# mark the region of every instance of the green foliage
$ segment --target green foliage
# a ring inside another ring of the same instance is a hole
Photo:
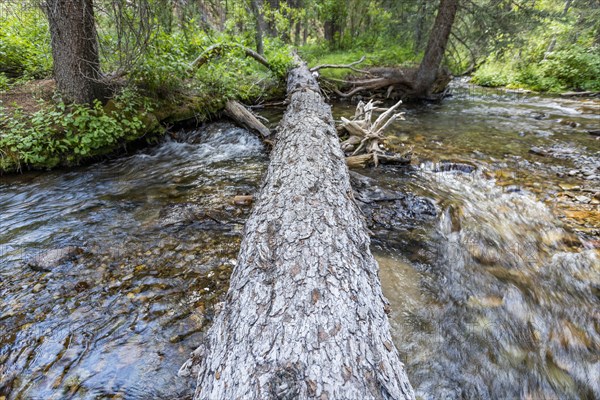
[[[288,71],[293,65],[292,50],[289,46],[283,43],[282,41],[275,38],[265,38],[265,56],[268,61],[275,76],[280,79],[285,79]]]
[[[193,59],[201,50],[201,44],[194,41],[190,41],[180,32],[169,34],[160,29],[149,45],[149,47],[138,64],[134,68],[130,75],[133,82],[153,92],[157,92],[163,94],[176,90],[180,88],[183,80],[186,76],[190,63]]]
[[[0,73],[0,93],[6,90],[10,87],[9,84],[10,83],[8,78],[4,73]]]
[[[491,55],[486,57],[474,74],[473,79],[475,83],[490,86],[500,86],[523,87],[539,91],[556,92],[578,89],[595,91],[600,89],[600,50],[598,41],[600,9],[593,6],[593,1],[568,2],[556,0],[543,0],[532,6],[512,9],[500,19],[506,23],[496,25],[499,30],[494,38]],[[513,23],[521,21],[517,26]]]
[[[320,64],[348,64],[358,60],[365,55],[365,61],[355,67],[358,68],[364,68],[374,66],[412,66],[416,61],[416,56],[411,49],[397,45],[391,45],[385,46],[381,43],[375,47],[364,47],[359,45],[347,50],[339,50],[333,51],[326,45],[308,45],[300,48],[300,55],[312,66]],[[341,79],[354,72],[349,69],[325,69],[319,72],[325,77]]]
[[[521,60],[510,60],[508,55],[497,59],[489,58],[473,75],[473,82],[485,86],[500,86],[523,87],[538,91],[551,92],[559,92],[572,89],[596,91],[600,90],[600,51],[595,47],[589,48],[579,45],[574,45],[567,48],[558,50],[547,54],[545,59],[535,51],[531,54],[524,54]]]
[[[265,89],[280,84],[281,80],[286,74],[292,63],[290,48],[279,40],[266,38],[264,42],[265,56],[274,71],[269,70],[250,57],[246,57],[243,49],[239,46],[250,47],[251,43],[246,42],[242,37],[236,36],[222,35],[219,40],[227,49],[219,58],[213,58],[195,72],[194,81],[189,83],[198,91],[205,92],[224,99],[236,99],[244,101],[255,99],[264,95]]]
[[[548,54],[548,57],[539,64],[539,71],[541,78],[539,86],[543,90],[549,90],[558,89],[562,90],[571,88],[585,90],[600,91],[600,46],[587,49],[577,45]]]
[[[505,65],[506,64],[489,62],[484,64],[473,73],[472,78],[472,82],[483,86],[494,87],[505,86],[509,84],[513,79],[510,72],[506,70]]]
[[[117,144],[139,138],[154,127],[144,121],[150,109],[150,101],[139,96],[135,91],[126,89],[105,107],[97,100],[92,106],[84,105],[66,105],[62,103],[46,107],[28,116],[18,109],[9,114],[2,111],[0,121],[0,171],[20,170],[24,167],[37,169],[54,167],[58,165],[75,165],[83,160],[115,150]]]
[[[27,78],[40,78],[50,76],[52,65],[47,21],[39,9],[31,7],[22,7],[15,4],[8,8],[0,9],[0,70],[15,76],[23,75]]]

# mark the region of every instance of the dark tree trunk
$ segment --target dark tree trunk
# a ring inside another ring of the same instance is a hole
[[[54,74],[58,88],[66,100],[78,103],[90,103],[95,99],[102,98],[104,94],[104,86],[100,81],[98,46],[93,6],[93,0],[47,0],[43,7],[49,22],[53,60]]]
[[[426,96],[430,94],[437,77],[438,73],[446,48],[458,7],[459,0],[441,0],[436,18],[430,34],[426,50],[423,58],[415,76],[414,94],[420,96]]]
[[[265,30],[265,25],[263,13],[263,0],[251,0],[250,5],[256,21],[256,31],[255,35],[256,47],[257,51],[260,55],[264,55],[263,35]]]
[[[206,334],[204,342],[182,369],[182,373],[196,372],[198,377],[195,399],[414,399],[414,395],[391,337],[378,272],[378,266],[369,249],[370,240],[363,217],[356,205],[330,108],[323,100],[318,84],[303,64],[291,71],[288,80],[289,107],[281,123],[265,179],[244,232],[244,238],[223,308]]]

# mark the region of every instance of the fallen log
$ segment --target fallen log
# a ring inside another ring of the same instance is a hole
[[[238,259],[222,309],[205,335],[204,341],[181,370],[182,374],[197,374],[196,399],[414,399],[414,394],[392,340],[376,262],[369,249],[370,242],[365,222],[354,200],[348,172],[335,128],[330,108],[323,100],[318,84],[303,63],[288,74],[289,107],[280,125],[263,186],[255,200],[253,211],[246,225]]]
[[[256,118],[256,116],[240,103],[230,99],[226,104],[224,111],[225,115],[233,120],[240,125],[251,131],[257,132],[263,140],[269,138],[270,134],[270,130]]]
[[[384,154],[370,153],[346,157],[346,163],[349,169],[364,168],[371,166],[376,166],[380,164],[397,165],[410,165],[412,158],[412,152],[409,151],[405,154],[396,154],[392,153],[388,154]]]

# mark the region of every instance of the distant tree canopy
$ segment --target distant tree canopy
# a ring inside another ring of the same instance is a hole
[[[356,51],[382,54],[381,59],[390,64],[420,63],[432,36],[441,34],[433,26],[439,11],[446,2],[423,0],[73,0],[27,0],[0,3],[0,18],[29,18],[22,26],[0,23],[0,72],[12,76],[27,73],[38,77],[49,69],[41,54],[47,50],[52,36],[54,70],[60,89],[72,100],[82,102],[98,96],[107,79],[128,75],[149,76],[153,74],[148,63],[159,47],[166,49],[171,45],[178,58],[195,46],[206,47],[197,37],[199,31],[209,38],[223,34],[237,37],[247,46],[256,47],[259,53],[264,53],[263,41],[321,48],[325,51]],[[600,69],[600,0],[456,0],[456,11],[446,37],[442,60],[455,74],[476,71],[476,80],[483,84],[507,84],[514,82],[545,90],[567,87],[596,88]],[[49,18],[50,28],[44,27],[32,9]],[[92,84],[82,87],[75,75],[86,77]],[[72,14],[86,9],[78,25]],[[173,40],[180,37],[187,41],[183,46],[174,46]],[[67,61],[71,51],[81,52],[73,58],[82,62]],[[40,40],[45,33],[48,40],[31,44],[31,40]],[[60,79],[69,67],[71,78]],[[170,67],[183,72],[184,65]],[[74,46],[76,37],[80,37],[79,46]],[[71,32],[68,38],[60,31]]]

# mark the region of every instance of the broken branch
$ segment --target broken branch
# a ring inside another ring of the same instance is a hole
[[[363,62],[366,58],[365,56],[362,56],[360,60],[347,64],[339,65],[341,64],[325,64],[316,66],[310,69],[310,72],[315,72],[320,70],[321,69],[328,69],[326,68],[332,69],[336,68],[337,69],[350,69],[356,72],[365,73],[369,73],[368,71],[364,70],[360,70],[356,68],[353,66]]]

